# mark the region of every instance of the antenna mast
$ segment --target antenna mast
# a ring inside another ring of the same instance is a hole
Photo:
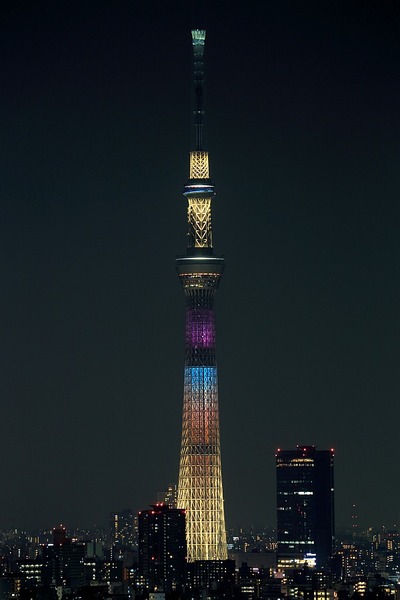
[[[192,30],[192,41],[194,57],[194,105],[193,109],[195,132],[195,146],[194,150],[199,151],[204,150],[204,133],[205,125],[204,118],[205,114],[204,97],[204,51],[206,34],[206,30]]]

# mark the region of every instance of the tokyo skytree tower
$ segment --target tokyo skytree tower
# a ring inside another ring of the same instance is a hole
[[[192,30],[192,40],[194,59],[194,105],[193,110],[195,141],[194,148],[190,153],[190,169],[189,178],[183,193],[188,201],[188,233],[186,255],[176,259],[176,268],[186,296],[186,328],[182,433],[178,493],[178,507],[186,509],[186,530],[188,561],[207,560],[226,560],[227,554],[221,463],[215,328],[214,296],[224,270],[224,258],[213,255],[212,238],[211,201],[215,194],[213,185],[210,179],[208,153],[205,148],[205,114],[203,86],[204,76],[204,52],[206,32],[202,30]]]

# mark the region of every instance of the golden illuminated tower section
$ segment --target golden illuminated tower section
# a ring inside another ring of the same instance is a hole
[[[221,463],[215,325],[214,298],[224,267],[224,259],[213,255],[212,241],[211,202],[215,194],[213,185],[210,179],[208,154],[204,147],[203,59],[205,39],[205,31],[195,29],[192,33],[194,60],[194,111],[195,148],[190,154],[190,166],[189,179],[183,193],[188,202],[188,239],[186,255],[177,259],[176,266],[186,297],[186,328],[182,436],[178,492],[178,507],[186,509],[186,529],[188,561],[207,560],[227,560],[227,553]]]

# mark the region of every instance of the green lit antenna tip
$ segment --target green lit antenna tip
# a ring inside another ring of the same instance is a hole
[[[205,41],[206,35],[206,30],[194,29],[196,30],[192,30],[192,37],[193,43],[200,43]]]

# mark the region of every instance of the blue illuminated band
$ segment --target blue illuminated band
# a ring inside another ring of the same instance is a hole
[[[216,391],[217,383],[217,368],[206,366],[202,367],[194,366],[193,367],[187,366],[184,371],[185,385],[186,390],[190,389],[193,396],[198,397],[199,395],[203,395],[205,400],[212,400],[211,396]]]

